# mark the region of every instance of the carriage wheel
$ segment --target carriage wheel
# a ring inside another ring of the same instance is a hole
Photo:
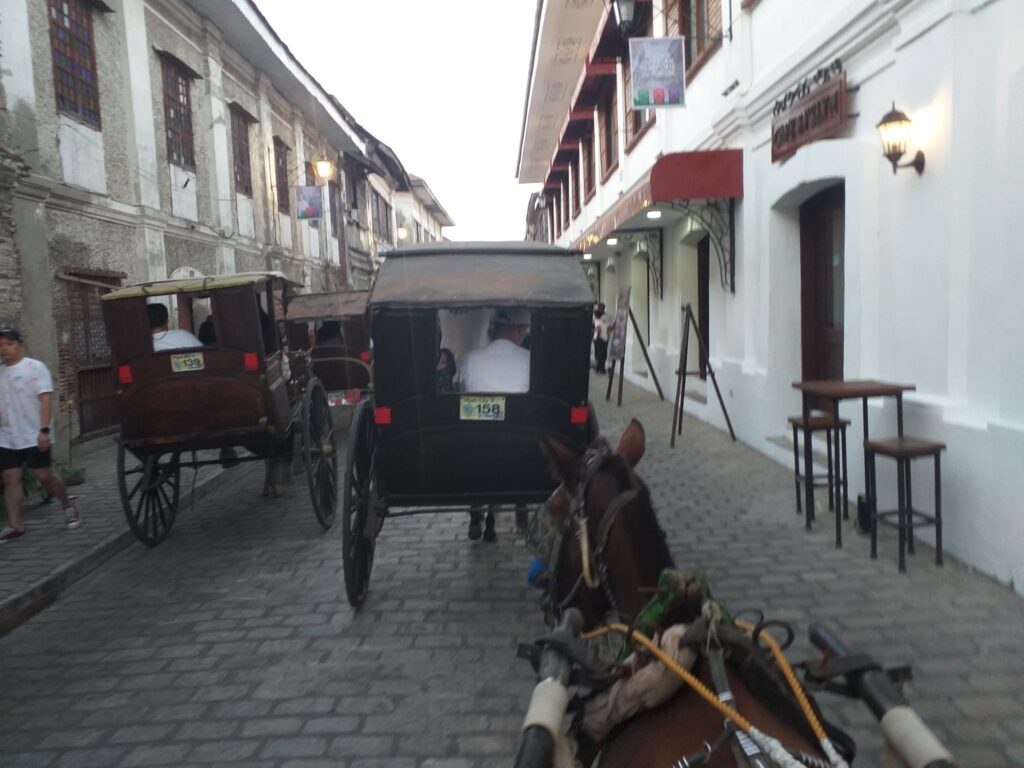
[[[375,436],[372,401],[365,400],[360,402],[355,413],[348,443],[342,512],[343,565],[346,591],[350,605],[357,608],[363,603],[367,595],[375,548],[375,538],[364,535],[371,504],[375,503],[375,487],[374,464]]]
[[[179,506],[180,476],[180,452],[139,457],[132,453],[130,459],[125,458],[128,452],[122,441],[118,447],[117,465],[119,489],[123,508],[130,528],[138,540],[152,547],[161,542],[169,533],[174,523]]]
[[[332,526],[335,518],[337,502],[337,484],[338,464],[335,432],[325,389],[318,379],[312,378],[306,388],[303,400],[303,427],[302,450],[305,470],[314,511],[319,522],[325,530]]]

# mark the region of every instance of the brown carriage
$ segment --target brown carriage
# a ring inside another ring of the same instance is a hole
[[[121,428],[118,456],[118,472],[122,504],[129,524],[136,537],[151,546],[163,540],[172,528],[179,504],[181,468],[260,460],[282,468],[301,455],[317,519],[325,529],[333,523],[337,492],[337,460],[333,425],[323,384],[307,370],[291,367],[283,330],[283,308],[298,285],[275,271],[148,282],[124,287],[103,296],[104,316],[111,353],[117,372],[116,399]],[[173,323],[181,331],[198,331],[205,344],[188,343],[162,350],[151,329],[148,304],[168,304]],[[221,449],[220,458],[202,457],[196,452]],[[245,447],[252,455],[237,455],[232,449]],[[208,314],[202,328],[197,321],[202,313]]]

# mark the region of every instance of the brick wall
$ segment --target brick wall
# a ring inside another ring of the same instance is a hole
[[[14,238],[15,225],[13,215],[13,192],[20,178],[28,175],[28,166],[17,156],[4,147],[0,145],[0,323],[20,325],[22,309],[22,282],[21,259]]]

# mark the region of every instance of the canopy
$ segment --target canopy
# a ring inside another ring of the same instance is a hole
[[[160,296],[185,293],[199,293],[221,288],[263,283],[273,280],[280,280],[291,286],[301,288],[301,284],[291,280],[281,272],[269,271],[265,272],[250,272],[147,282],[125,286],[101,296],[102,300],[114,300],[142,296]]]
[[[288,301],[286,312],[287,319],[296,321],[313,320],[326,320],[365,315],[369,291],[345,291],[341,292],[310,294],[297,294]]]
[[[590,306],[595,302],[591,287],[583,270],[578,252],[544,244],[527,242],[502,242],[468,243],[443,242],[412,246],[382,253],[383,262],[371,290],[369,306],[416,307],[522,306],[527,307]]]

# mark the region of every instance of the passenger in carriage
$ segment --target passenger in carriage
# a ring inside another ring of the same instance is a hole
[[[203,345],[209,346],[216,343],[216,337],[214,324],[212,319],[212,315],[208,315],[199,328],[197,336]]]
[[[340,322],[335,320],[330,320],[322,323],[315,336],[315,347],[330,346],[344,346],[344,340]]]
[[[161,303],[152,303],[147,305],[147,311],[148,321],[152,335],[154,351],[160,351],[202,347],[203,343],[189,331],[181,329],[168,329],[169,315],[167,307]]]
[[[461,391],[478,393],[520,393],[528,391],[530,374],[530,352],[522,346],[530,330],[528,310],[522,309],[500,308],[495,311],[491,336],[492,340],[487,346],[467,353],[462,361],[458,378]]]

